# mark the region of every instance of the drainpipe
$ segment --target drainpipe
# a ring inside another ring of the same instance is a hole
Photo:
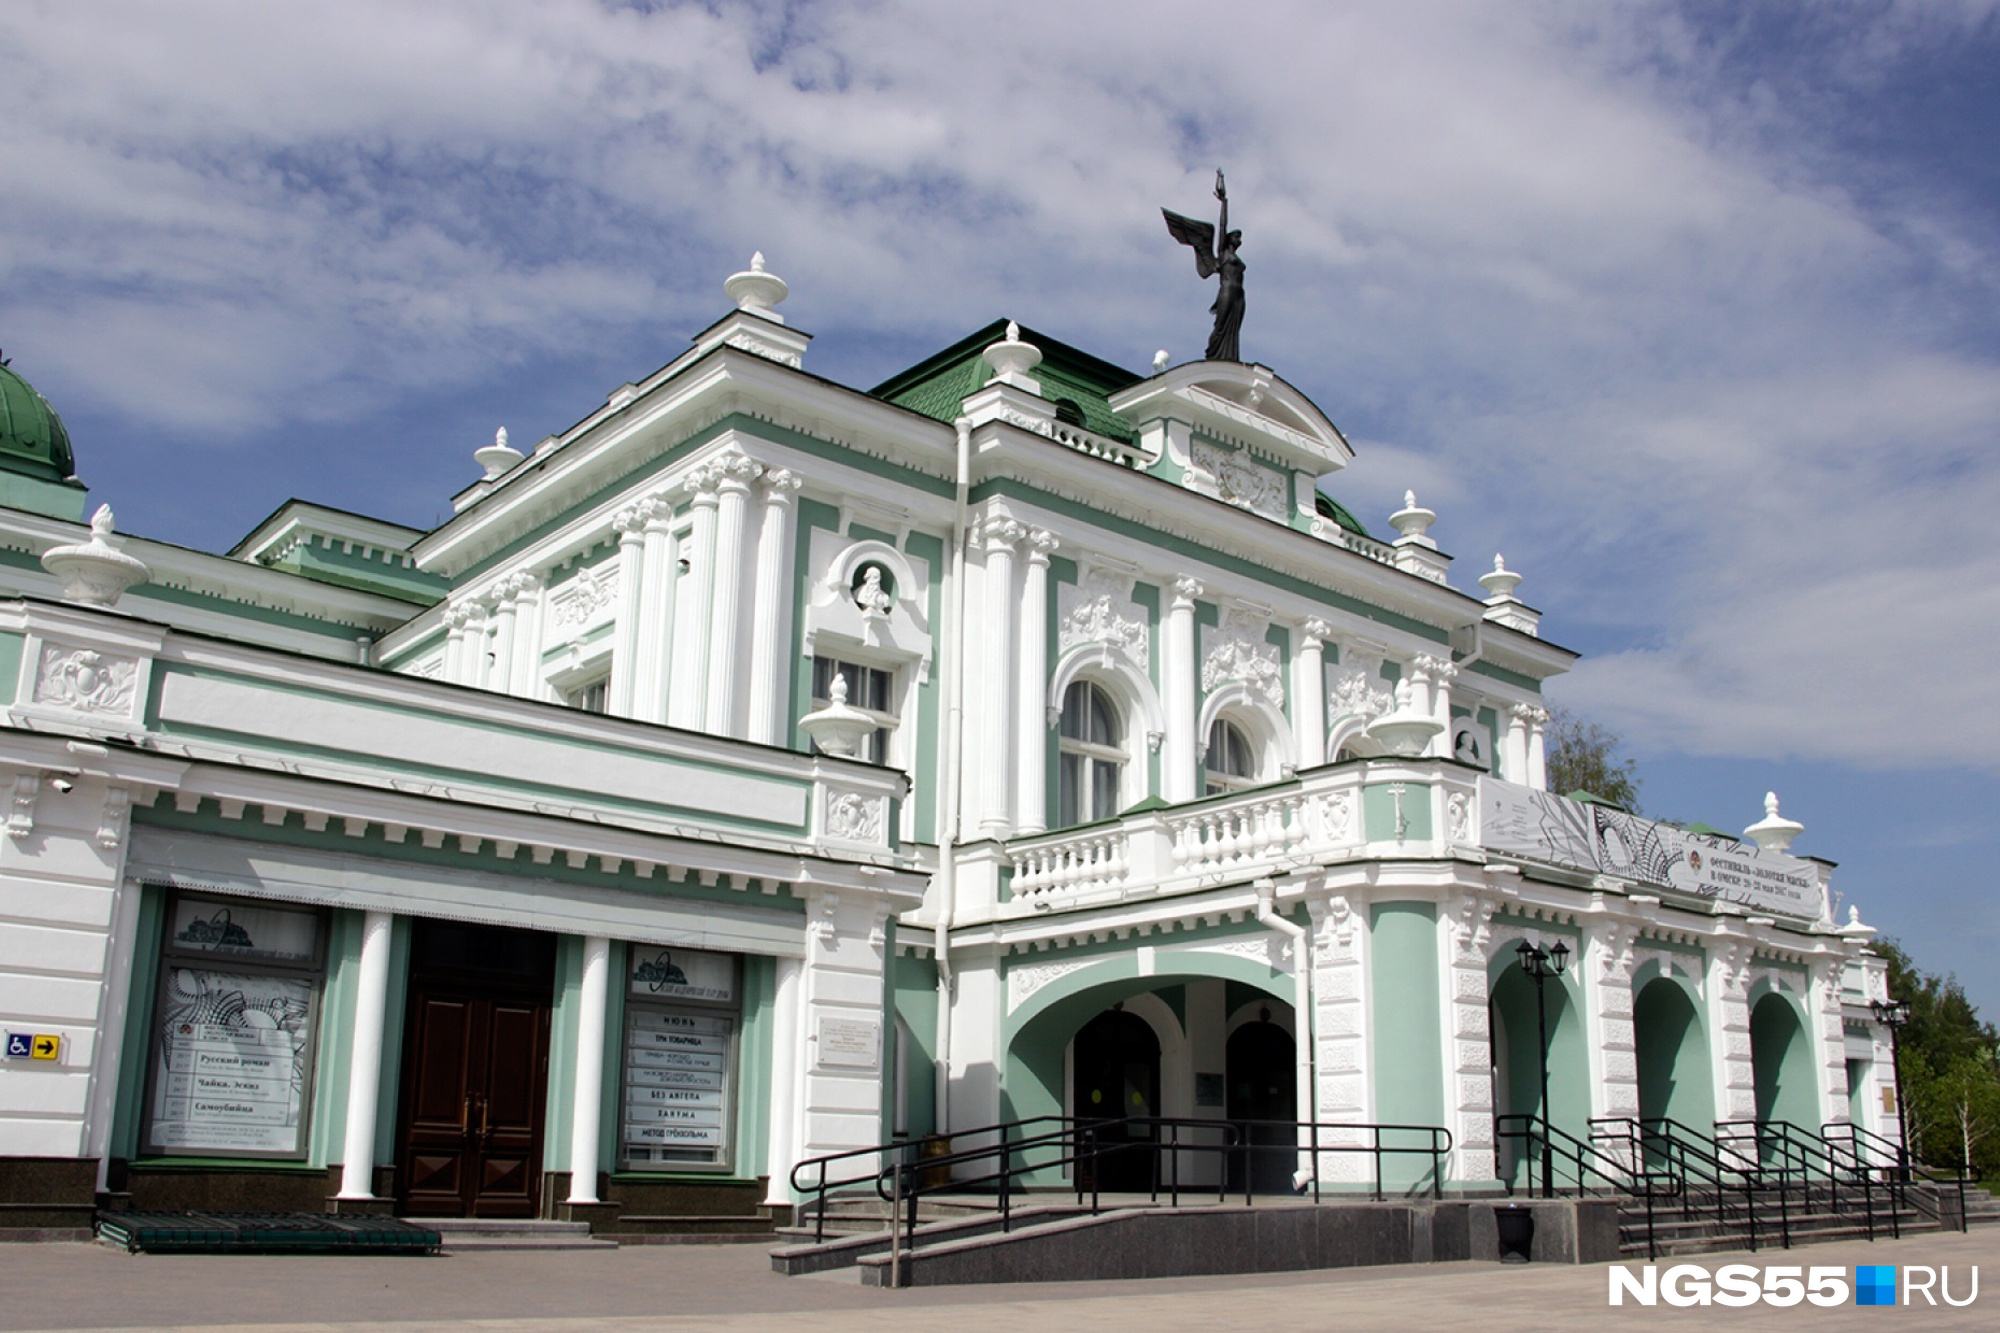
[[[1296,1116],[1301,1129],[1300,1165],[1294,1176],[1294,1189],[1303,1189],[1314,1177],[1316,1170],[1304,1128],[1316,1120],[1314,1089],[1314,1057],[1312,988],[1311,983],[1312,961],[1308,930],[1278,913],[1275,907],[1276,887],[1274,881],[1266,877],[1253,883],[1257,893],[1257,920],[1291,938],[1294,954],[1294,993]]]
[[[937,911],[933,947],[938,976],[938,1007],[936,1028],[935,1131],[941,1135],[949,1129],[949,1089],[952,978],[949,934],[955,914],[956,873],[955,854],[960,802],[960,755],[963,726],[963,665],[965,590],[965,543],[969,524],[970,418],[956,419],[956,506],[953,531],[949,625],[945,640],[945,686],[947,710],[938,817]]]

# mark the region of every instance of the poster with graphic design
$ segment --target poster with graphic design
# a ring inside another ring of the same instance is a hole
[[[734,1003],[735,995],[736,958],[732,955],[660,945],[633,945],[628,992],[637,999],[691,1000],[715,1003]]]
[[[1493,851],[1730,902],[1758,912],[1816,921],[1824,914],[1824,894],[1815,868],[1807,861],[1721,835],[1696,833],[1618,810],[1488,778],[1478,780],[1481,845]]]
[[[169,966],[158,1020],[150,1140],[155,1149],[179,1152],[219,1151],[294,1154],[299,1152],[314,984],[310,981]]]

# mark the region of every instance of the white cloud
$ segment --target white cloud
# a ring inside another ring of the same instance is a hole
[[[581,0],[41,3],[0,13],[0,317],[41,383],[154,431],[280,453],[287,424],[348,418],[392,429],[398,404],[445,385],[476,397],[509,369],[586,346],[629,347],[638,374],[720,312],[719,278],[760,247],[791,283],[806,328],[875,339],[958,333],[1002,312],[1134,365],[1199,348],[1208,298],[1155,210],[1203,211],[1213,166],[1227,165],[1250,268],[1246,350],[1309,390],[1365,451],[1333,489],[1375,527],[1407,486],[1444,515],[1436,534],[1471,578],[1503,548],[1553,635],[1610,644],[1565,686],[1569,695],[1647,744],[1723,754],[1798,753],[1896,764],[1943,756],[1991,767],[2000,735],[1973,701],[2000,691],[1992,436],[2000,418],[2000,372],[1942,306],[1991,304],[1996,266],[1978,228],[1914,194],[1865,207],[1808,141],[1820,105],[1725,80],[1720,56],[1667,6],[1213,4],[705,6],[630,7]],[[1991,30],[1992,6],[1826,6],[1813,21],[1857,87],[1926,49]]]

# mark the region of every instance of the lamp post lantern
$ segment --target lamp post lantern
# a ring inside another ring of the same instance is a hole
[[[1544,1197],[1553,1197],[1552,1121],[1549,1098],[1549,1057],[1545,989],[1548,979],[1563,974],[1570,951],[1566,943],[1559,940],[1547,951],[1524,939],[1516,950],[1524,970],[1535,982],[1537,997],[1540,1111],[1543,1122],[1542,1161],[1542,1184]]]
[[[1871,1002],[1871,1008],[1878,1023],[1888,1028],[1891,1038],[1893,1075],[1898,1126],[1899,1165],[1906,1178],[1912,1154],[1907,1135],[1907,1124],[1900,1059],[1899,1030],[1909,1020],[1911,1011],[1908,1003],[1891,999]]]

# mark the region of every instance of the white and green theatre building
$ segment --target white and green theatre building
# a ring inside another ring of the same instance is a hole
[[[1516,946],[1564,944],[1572,963],[1548,988],[1550,1118],[1581,1135],[1592,1116],[1845,1123],[1895,1135],[1881,965],[1852,912],[1837,920],[1826,862],[1794,857],[1776,807],[1741,837],[1656,823],[1545,791],[1543,685],[1571,665],[1497,560],[1467,589],[1414,497],[1374,536],[1333,498],[1352,450],[1322,410],[1264,365],[1197,361],[1138,374],[1002,321],[865,392],[816,377],[761,259],[725,284],[734,307],[681,354],[524,453],[497,441],[433,531],[291,500],[223,555],[120,535],[81,484],[57,413],[14,371],[0,368],[0,1004],[0,1227],[55,1232],[87,1226],[94,1206],[586,1219],[607,1234],[726,1228],[791,1205],[794,1164],[821,1155],[1050,1114],[1431,1125],[1450,1132],[1446,1188],[1489,1188],[1511,1169],[1495,1116],[1540,1110],[1536,997]],[[1298,1152],[1277,1175],[1357,1189],[1373,1170],[1365,1156]]]

